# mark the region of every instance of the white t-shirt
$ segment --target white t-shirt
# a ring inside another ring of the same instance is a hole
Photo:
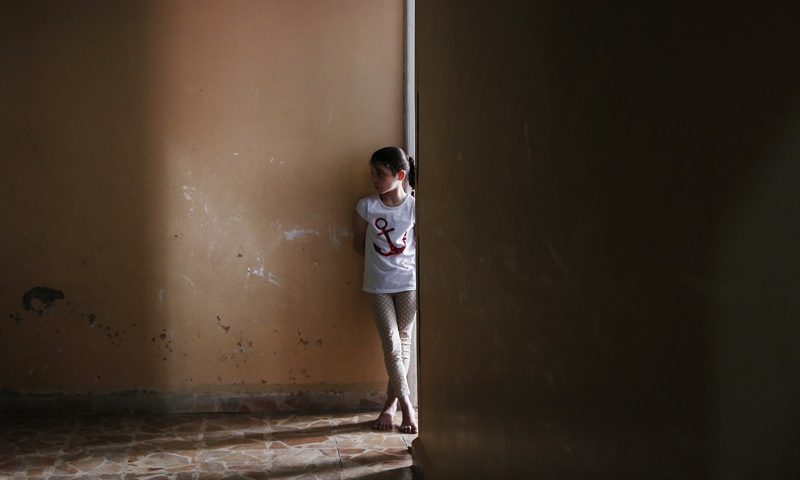
[[[379,195],[376,194],[362,199],[358,202],[356,210],[368,223],[365,244],[365,261],[363,290],[369,293],[393,293],[412,290],[416,290],[415,268],[416,264],[416,252],[414,236],[415,216],[415,198],[411,195],[406,195],[403,203],[396,207],[387,207],[381,201]]]

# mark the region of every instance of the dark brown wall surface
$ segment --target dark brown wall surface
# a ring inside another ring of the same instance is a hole
[[[4,388],[14,391],[44,390],[59,391],[82,384],[89,391],[117,380],[116,367],[122,355],[131,367],[127,387],[148,385],[156,379],[159,357],[136,347],[130,337],[153,337],[162,333],[153,320],[155,302],[147,301],[149,239],[145,233],[149,218],[157,208],[147,190],[153,185],[145,166],[152,153],[153,123],[148,117],[149,97],[148,82],[155,53],[149,46],[145,5],[130,2],[116,5],[102,2],[5,2],[2,7],[2,115],[0,119],[0,151],[2,155],[2,261],[1,299],[3,307],[1,381]],[[26,292],[31,292],[27,309],[22,305]],[[38,286],[62,293],[50,296]]]
[[[792,478],[800,474],[800,381],[800,323],[800,252],[795,244],[800,230],[800,161],[800,37],[798,8],[779,3],[708,6],[687,2],[453,2],[434,0],[417,5],[419,122],[420,348],[420,445],[426,454],[428,478]]]

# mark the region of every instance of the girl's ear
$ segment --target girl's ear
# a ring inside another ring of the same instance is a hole
[[[406,177],[406,173],[404,170],[399,170],[397,176],[399,181],[404,181]]]

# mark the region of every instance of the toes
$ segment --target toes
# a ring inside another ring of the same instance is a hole
[[[402,426],[401,427],[401,432],[404,433],[415,434],[417,433],[417,429],[415,426],[411,425],[404,425]]]

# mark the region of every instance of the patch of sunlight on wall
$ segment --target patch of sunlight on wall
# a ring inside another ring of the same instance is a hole
[[[147,190],[155,200],[147,235],[150,242],[146,268],[153,274],[143,301],[154,309],[154,324],[163,325],[149,345],[161,366],[154,388],[163,392],[246,392],[287,390],[384,389],[386,379],[379,342],[361,286],[362,259],[352,251],[350,225],[357,199],[370,193],[367,160],[376,147],[403,142],[403,2],[334,2],[248,1],[230,3],[178,1],[151,3],[149,40],[156,57],[150,76],[152,132],[158,152],[150,159]]]

